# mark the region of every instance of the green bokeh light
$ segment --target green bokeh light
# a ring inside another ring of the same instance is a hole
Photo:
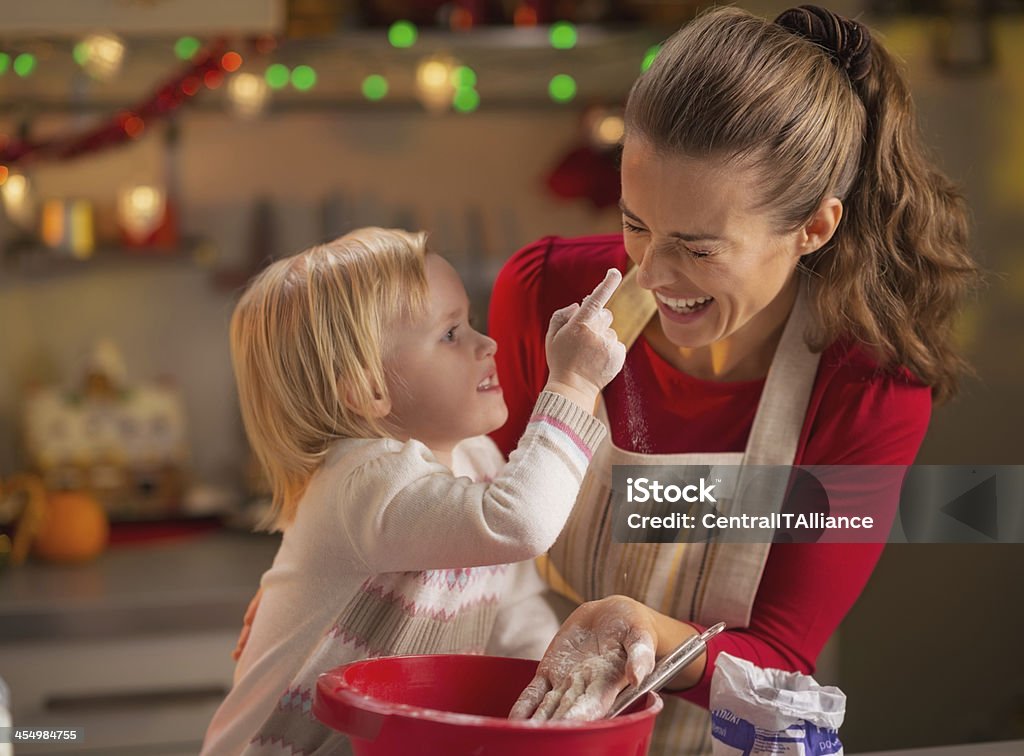
[[[467,113],[475,111],[479,107],[480,101],[480,97],[477,91],[471,87],[458,87],[453,97],[453,108],[457,111],[463,113]]]
[[[569,22],[561,21],[551,25],[549,34],[550,44],[556,49],[572,49],[576,45],[578,38],[578,33],[575,25]]]
[[[83,42],[79,42],[74,47],[72,53],[73,58],[79,66],[84,66],[87,62],[89,57],[88,46]]]
[[[291,73],[286,65],[280,63],[276,63],[267,67],[265,74],[265,79],[268,85],[271,89],[278,90],[283,88],[288,84]]]
[[[376,74],[366,76],[362,83],[362,94],[369,100],[374,101],[378,101],[386,97],[388,90],[388,83],[386,77]]]
[[[298,65],[291,73],[291,81],[293,86],[300,91],[308,91],[316,84],[317,78],[316,71],[311,67],[307,65]]]
[[[570,76],[566,74],[558,74],[551,79],[549,85],[549,94],[552,100],[561,103],[570,102],[575,96],[577,92],[577,85],[574,79]]]
[[[11,60],[10,55],[4,52],[0,52],[0,75],[3,75],[8,69],[10,65]]]
[[[397,21],[391,25],[388,31],[388,38],[391,45],[397,48],[408,48],[414,45],[418,36],[418,31],[416,26],[412,23],[408,21]]]
[[[451,76],[451,83],[456,89],[463,88],[472,88],[476,86],[477,82],[477,76],[474,70],[467,66],[459,66],[453,69]]]
[[[654,45],[648,49],[643,59],[641,66],[641,72],[647,71],[653,63],[661,49],[661,45]]]
[[[199,51],[200,45],[199,40],[194,37],[186,36],[178,39],[174,46],[175,55],[182,60],[189,60]]]
[[[35,56],[29,53],[21,53],[14,60],[13,67],[16,74],[23,78],[31,75],[37,66],[37,60]]]

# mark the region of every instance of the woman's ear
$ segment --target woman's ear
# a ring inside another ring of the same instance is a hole
[[[822,201],[814,215],[798,232],[798,243],[800,256],[812,253],[824,246],[833,236],[843,215],[843,206],[841,200],[835,197],[828,197]]]

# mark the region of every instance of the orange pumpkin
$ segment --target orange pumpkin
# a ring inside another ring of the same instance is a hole
[[[106,546],[109,534],[109,522],[104,508],[92,495],[80,491],[50,492],[40,526],[34,542],[34,553],[41,558],[58,562],[77,562],[90,560],[102,553]]]

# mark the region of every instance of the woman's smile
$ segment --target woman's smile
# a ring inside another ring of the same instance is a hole
[[[711,309],[715,301],[712,297],[704,296],[693,298],[671,298],[655,292],[655,297],[658,303],[659,312],[666,318],[676,323],[685,324],[695,322]]]

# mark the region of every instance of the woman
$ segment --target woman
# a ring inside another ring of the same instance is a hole
[[[629,93],[622,158],[622,236],[542,240],[511,257],[497,281],[491,307],[491,333],[502,346],[496,359],[511,418],[496,438],[505,451],[513,447],[544,379],[543,326],[554,310],[588,292],[610,266],[633,271],[616,313],[616,330],[629,349],[625,369],[601,395],[612,434],[592,465],[570,521],[540,569],[551,588],[575,604],[513,714],[543,718],[592,714],[607,708],[618,689],[650,668],[650,649],[659,656],[719,619],[731,628],[711,642],[707,654],[674,678],[651,753],[708,751],[707,697],[717,654],[726,651],[766,667],[812,672],[818,654],[860,593],[882,551],[880,544],[615,544],[608,515],[612,464],[909,465],[927,430],[932,402],[952,397],[962,364],[952,344],[952,320],[977,271],[967,251],[966,213],[962,198],[924,154],[907,88],[891,57],[861,24],[807,5],[770,22],[727,7],[703,14],[672,37]]]

